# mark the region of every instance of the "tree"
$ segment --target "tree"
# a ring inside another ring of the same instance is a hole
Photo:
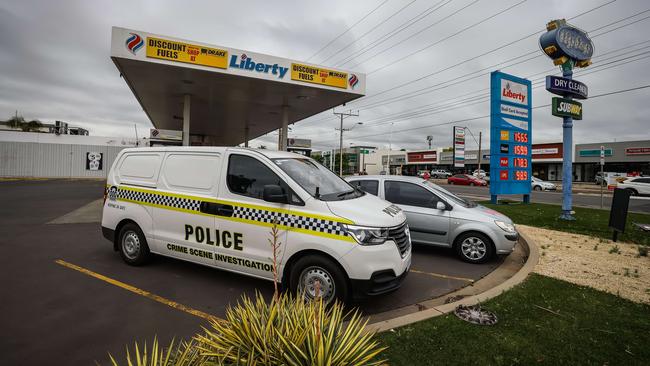
[[[40,128],[44,125],[38,120],[32,120],[32,121],[25,123],[24,123],[19,127],[25,132],[36,132],[40,130]]]
[[[15,115],[17,116],[11,117],[8,121],[7,119],[6,124],[8,127],[15,128],[22,128],[22,125],[25,124],[25,119],[21,116]]]

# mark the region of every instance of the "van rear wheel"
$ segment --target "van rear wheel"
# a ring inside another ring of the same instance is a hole
[[[344,303],[348,301],[349,297],[349,292],[347,278],[345,274],[336,264],[326,257],[317,255],[309,255],[299,259],[291,268],[290,279],[290,289],[292,293],[302,296],[307,300],[312,300],[320,296],[325,304],[329,304],[336,300]]]
[[[118,239],[119,240],[118,245],[121,257],[128,265],[138,266],[147,262],[151,256],[146,239],[140,228],[136,224],[128,223],[121,228]]]

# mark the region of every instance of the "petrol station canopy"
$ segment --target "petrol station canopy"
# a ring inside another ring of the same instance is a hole
[[[184,143],[189,145],[189,135],[202,137],[209,145],[236,145],[265,134],[313,115],[361,97],[365,94],[365,75],[237,49],[184,40],[128,29],[112,27],[111,58],[155,128],[173,130],[184,130]],[[286,127],[283,134],[286,142]]]

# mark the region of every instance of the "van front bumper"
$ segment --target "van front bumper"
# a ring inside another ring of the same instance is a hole
[[[373,296],[385,294],[396,290],[400,288],[403,281],[409,273],[409,269],[406,269],[401,275],[397,276],[395,275],[394,271],[389,269],[390,270],[383,270],[375,272],[371,275],[371,278],[366,280],[352,279],[350,280],[352,288],[352,296],[354,300],[361,300]]]

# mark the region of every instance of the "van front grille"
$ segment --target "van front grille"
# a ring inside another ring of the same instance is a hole
[[[410,237],[407,230],[407,224],[405,223],[397,227],[389,229],[388,237],[394,241],[397,246],[401,256],[404,257],[410,248],[411,244]]]

